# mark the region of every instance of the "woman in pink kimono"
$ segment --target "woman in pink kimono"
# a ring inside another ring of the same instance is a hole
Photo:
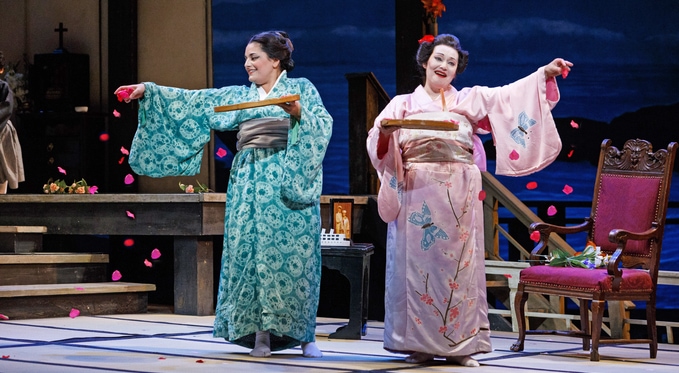
[[[419,364],[441,356],[458,365],[479,366],[471,355],[492,351],[485,288],[481,169],[485,171],[485,156],[481,142],[476,133],[492,133],[497,150],[496,173],[518,176],[535,172],[549,165],[558,155],[561,144],[551,113],[559,98],[555,77],[567,74],[573,63],[558,58],[529,76],[505,86],[493,88],[477,86],[457,90],[450,82],[467,67],[468,55],[454,35],[441,34],[435,38],[427,35],[421,42],[416,58],[425,82],[410,94],[396,96],[376,119],[367,139],[367,150],[381,181],[378,202],[379,215],[388,223],[387,247],[384,348],[393,352],[409,354],[405,361]],[[382,127],[383,119],[417,119],[451,121],[457,123],[459,130],[428,130]]]

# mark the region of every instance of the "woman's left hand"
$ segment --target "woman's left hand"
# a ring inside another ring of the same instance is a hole
[[[560,75],[564,77],[570,72],[573,63],[562,58],[556,58],[551,62],[547,65],[545,65],[545,75],[547,79]]]
[[[299,102],[300,101],[289,101],[291,102],[287,102],[279,104],[277,105],[280,107],[287,113],[294,117],[298,120],[301,119],[301,106]]]

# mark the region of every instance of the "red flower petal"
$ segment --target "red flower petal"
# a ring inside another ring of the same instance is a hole
[[[485,200],[486,196],[486,192],[483,190],[482,190],[479,192],[478,199],[481,201]]]
[[[216,153],[216,155],[220,158],[222,158],[228,154],[228,153],[225,149],[221,148],[220,147]]]
[[[78,309],[72,308],[69,314],[70,319],[71,318],[74,318],[80,315],[80,311]]]
[[[538,231],[533,231],[530,235],[530,239],[535,242],[538,242],[540,239],[540,232]]]
[[[203,363],[205,362],[201,359],[199,359],[195,361],[197,362],[195,363]]]
[[[574,151],[575,150],[571,149],[568,154],[567,156],[568,158],[572,157],[572,156],[574,152]]]
[[[121,279],[122,277],[121,273],[117,270],[115,270],[112,274],[112,279],[113,281],[117,281]]]
[[[0,314],[0,320],[9,320],[9,317],[3,314]]]
[[[124,156],[120,158],[118,162],[120,164],[122,164],[124,162],[125,158],[125,156]]]
[[[127,216],[132,219],[135,219],[135,214],[129,211],[126,211]]]
[[[557,212],[557,210],[555,206],[551,205],[548,207],[547,214],[549,216],[554,216]]]
[[[100,134],[99,139],[100,141],[104,142],[108,141],[110,137],[109,134],[104,132]]]
[[[2,355],[2,359],[9,359],[10,357],[10,355]]]
[[[133,91],[133,89],[129,88],[128,89],[122,90],[120,91],[116,94],[119,102],[121,102],[126,99],[129,98],[130,95]]]
[[[130,238],[124,240],[123,245],[127,247],[130,247],[134,245],[134,240]]]
[[[161,256],[161,252],[156,248],[152,251],[151,256],[151,258],[155,260],[156,259],[157,259]]]
[[[518,160],[519,158],[519,153],[515,151],[517,150],[512,150],[512,151],[509,155],[509,159],[512,160]]]
[[[152,267],[154,265],[151,262],[146,259],[144,261],[144,265],[148,267]]]
[[[160,360],[164,360],[167,358],[160,356],[162,357],[157,358]]]
[[[124,181],[126,185],[132,184],[134,181],[134,177],[130,174],[129,174],[125,176]]]
[[[533,190],[537,188],[538,187],[538,183],[535,181],[531,181],[526,184],[526,188],[530,190]]]
[[[512,278],[512,275],[510,274],[504,274],[504,277],[509,278],[507,279]]]
[[[567,195],[571,194],[573,192],[573,188],[567,184],[566,184],[563,189],[562,191]]]
[[[569,73],[569,71],[568,67],[564,66],[561,70],[561,75],[563,79],[566,79]]]

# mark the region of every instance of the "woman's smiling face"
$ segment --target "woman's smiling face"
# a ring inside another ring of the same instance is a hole
[[[262,49],[260,43],[254,42],[247,45],[245,51],[245,61],[244,66],[248,75],[249,81],[265,88],[272,86],[280,74],[280,61],[276,59],[271,59]]]
[[[434,92],[439,91],[439,89],[447,89],[456,75],[457,68],[458,64],[459,54],[455,49],[446,45],[437,45],[434,49],[426,64],[423,66],[426,72],[426,80],[425,85]]]

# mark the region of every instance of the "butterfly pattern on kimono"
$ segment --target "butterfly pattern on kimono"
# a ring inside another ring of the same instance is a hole
[[[402,201],[402,197],[403,189],[402,184],[404,183],[398,183],[396,176],[392,176],[389,182],[389,187],[397,191],[397,195],[398,201],[400,204]]]
[[[424,252],[430,249],[437,239],[448,240],[449,236],[440,228],[433,223],[431,212],[425,200],[423,201],[422,212],[412,212],[408,218],[409,222],[421,227],[423,231],[423,236],[421,242],[421,248]]]
[[[526,144],[525,139],[527,137],[529,128],[536,124],[536,120],[529,117],[525,112],[521,112],[518,117],[518,121],[519,123],[517,127],[513,129],[510,133],[511,138],[518,144],[525,148],[526,148]]]

